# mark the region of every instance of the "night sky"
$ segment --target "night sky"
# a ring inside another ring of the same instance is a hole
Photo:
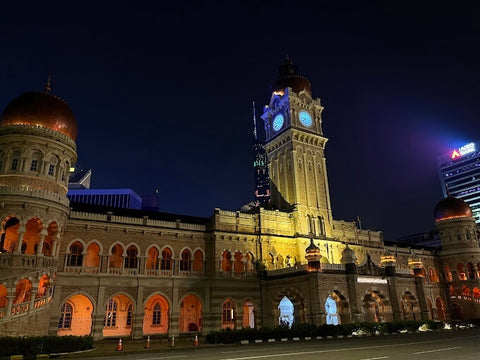
[[[324,135],[329,139],[326,150],[329,181],[334,218],[351,221],[360,216],[363,228],[383,231],[386,240],[433,229],[433,208],[442,195],[436,167],[437,156],[468,142],[480,140],[480,31],[479,10],[465,2],[419,1],[354,1],[350,2],[289,1],[161,1],[32,2],[2,3],[0,11],[0,108],[25,91],[42,89],[49,73],[53,78],[52,92],[68,101],[78,121],[78,164],[94,171],[93,188],[132,188],[141,195],[159,188],[161,211],[209,217],[215,207],[236,210],[253,199],[252,100],[257,102],[257,113],[269,102],[271,85],[286,54],[298,65],[298,72],[310,78],[314,96],[322,98]]]

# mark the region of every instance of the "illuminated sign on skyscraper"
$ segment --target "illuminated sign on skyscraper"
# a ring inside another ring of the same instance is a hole
[[[457,158],[473,152],[475,152],[475,143],[471,142],[473,143],[469,143],[461,147],[457,150],[458,149],[453,150],[451,154],[451,159],[455,159]]]
[[[438,158],[438,170],[444,196],[451,196],[462,199],[469,204],[477,223],[480,223],[480,151],[476,150],[480,148],[480,142],[471,142],[451,151],[447,154],[443,155]]]

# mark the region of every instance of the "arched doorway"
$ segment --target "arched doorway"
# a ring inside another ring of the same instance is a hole
[[[450,316],[452,320],[462,320],[463,318],[463,310],[461,306],[457,304],[452,304],[450,308]]]
[[[246,328],[254,328],[255,326],[255,319],[254,310],[255,310],[253,302],[249,300],[248,300],[244,302],[243,307],[243,327]]]
[[[379,292],[373,291],[365,295],[363,302],[365,311],[365,321],[372,322],[381,322],[386,321],[385,316],[385,308],[386,304],[384,298]]]
[[[189,294],[181,301],[180,306],[179,329],[180,332],[194,332],[201,331],[202,325],[202,304],[199,298],[193,294]]]
[[[234,302],[230,299],[227,299],[222,305],[222,328],[225,329],[235,329],[235,316],[236,318],[235,310],[235,306]]]
[[[436,300],[436,307],[438,320],[444,320],[446,319],[445,306],[443,301],[439,296]]]
[[[67,299],[62,306],[61,310],[61,314],[59,319],[57,335],[62,336],[67,336],[71,335],[80,336],[90,335],[92,326],[92,319],[93,305],[89,298],[84,295],[78,294]]]
[[[401,309],[403,316],[403,320],[419,320],[420,318],[420,310],[418,302],[414,296],[409,292],[408,291],[404,293],[404,294],[401,301]]]
[[[145,305],[145,313],[143,321],[143,333],[147,335],[154,334],[164,334],[168,333],[169,325],[169,305],[167,300],[163,296],[159,295],[152,295],[148,300]]]
[[[105,315],[103,333],[103,337],[122,336],[128,336],[131,334],[133,322],[133,303],[125,294],[119,294],[108,300],[105,306]]]
[[[278,325],[285,326],[291,327],[293,324],[295,320],[294,313],[294,306],[291,300],[286,296],[284,296],[279,303],[278,307],[279,311]]]
[[[40,219],[35,217],[31,219],[26,223],[25,228],[25,233],[23,237],[22,246],[22,253],[29,255],[35,255],[37,251],[37,247],[41,237],[41,232],[43,228],[43,224]]]

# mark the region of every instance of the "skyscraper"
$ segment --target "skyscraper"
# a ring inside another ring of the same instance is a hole
[[[469,204],[476,222],[480,223],[480,142],[471,142],[457,149],[453,149],[447,154],[443,155],[438,158],[438,168],[441,185],[445,197],[450,196],[462,199]]]

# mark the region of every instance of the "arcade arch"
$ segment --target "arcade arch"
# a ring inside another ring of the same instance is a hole
[[[79,336],[90,335],[92,328],[92,321],[93,305],[91,300],[86,296],[81,294],[77,294],[70,297],[63,303],[59,320],[58,325],[57,335],[62,336],[74,335]]]
[[[182,300],[180,304],[179,331],[182,332],[194,332],[201,331],[202,325],[202,304],[199,298],[196,295],[190,294],[185,296]]]
[[[160,334],[164,334],[168,333],[169,325],[169,304],[167,300],[164,296],[157,294],[150,296],[145,304],[144,308],[145,312],[143,323],[143,333],[147,335]]]
[[[246,300],[243,305],[243,314],[242,323],[244,328],[255,328],[255,308],[253,302],[249,300]]]
[[[133,321],[133,302],[129,297],[123,294],[118,294],[107,300],[105,307],[105,315],[103,333],[103,337],[122,336],[128,336],[131,334]]]

